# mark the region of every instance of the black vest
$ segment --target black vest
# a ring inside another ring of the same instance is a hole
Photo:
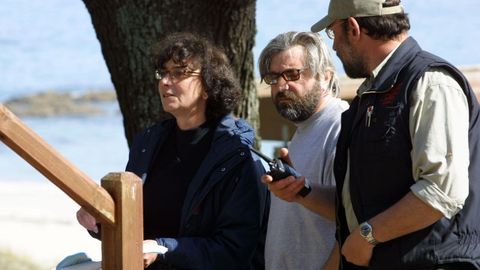
[[[410,152],[412,148],[409,130],[409,97],[419,78],[430,68],[439,67],[449,72],[462,88],[468,100],[470,116],[469,142],[470,154],[469,179],[469,195],[462,210],[451,219],[444,218],[424,229],[378,245],[374,249],[369,269],[412,269],[446,263],[463,261],[470,262],[480,270],[480,114],[478,102],[469,84],[460,72],[448,62],[421,49],[413,38],[407,38],[391,57],[375,79],[370,90],[353,100],[351,106],[342,116],[342,127],[338,142],[334,168],[337,185],[337,237],[342,244],[349,234],[342,202],[341,195],[347,164],[347,154],[350,153],[350,193],[354,211],[359,223],[367,220],[386,210],[410,191],[410,186],[414,184]],[[343,269],[363,269],[347,263],[343,260]]]

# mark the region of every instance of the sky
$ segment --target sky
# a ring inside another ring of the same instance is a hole
[[[476,52],[480,42],[480,20],[477,16],[480,12],[480,2],[476,0],[402,0],[405,10],[409,15],[411,27],[410,33],[419,43],[423,49],[428,50],[443,57],[457,65],[475,65],[480,64],[480,53]],[[257,0],[257,25],[258,31],[254,53],[257,57],[266,44],[279,33],[287,31],[308,31],[313,24],[325,16],[328,10],[328,0],[298,0],[294,1],[276,0]],[[338,72],[343,73],[343,70],[337,58],[334,56]],[[323,32],[324,40],[331,45],[330,41]]]

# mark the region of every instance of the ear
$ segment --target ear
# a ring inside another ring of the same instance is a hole
[[[204,90],[202,93],[202,97],[205,101],[206,100],[208,99],[208,95]]]
[[[360,38],[361,30],[361,28],[358,23],[354,17],[350,17],[347,19],[348,27],[348,32],[351,33],[352,38],[356,39]]]
[[[316,74],[315,79],[319,81],[330,81],[332,77],[332,75],[333,75],[331,70],[326,70],[323,74],[319,73]]]
[[[331,81],[333,75],[331,70],[327,70],[324,74],[323,79],[328,82],[330,82],[330,79]]]
[[[332,82],[331,81],[333,76],[333,72],[330,70],[326,70],[323,74],[318,76],[318,84],[319,82],[321,92],[325,94],[327,93],[327,90]]]

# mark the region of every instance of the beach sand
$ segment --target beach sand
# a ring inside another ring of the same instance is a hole
[[[85,251],[93,260],[101,260],[101,242],[92,238],[76,220],[76,211],[80,208],[76,203],[48,180],[42,181],[0,181],[0,249],[9,250],[14,253],[31,259],[39,264],[44,269],[51,269],[66,256]]]

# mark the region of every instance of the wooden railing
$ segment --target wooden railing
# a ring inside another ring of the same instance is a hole
[[[103,177],[100,186],[64,158],[4,106],[0,103],[0,140],[19,155],[71,198],[90,213],[101,223],[102,259],[102,270],[138,270],[143,269],[143,257],[142,253],[143,231],[142,185],[140,179],[132,173],[110,173]]]

